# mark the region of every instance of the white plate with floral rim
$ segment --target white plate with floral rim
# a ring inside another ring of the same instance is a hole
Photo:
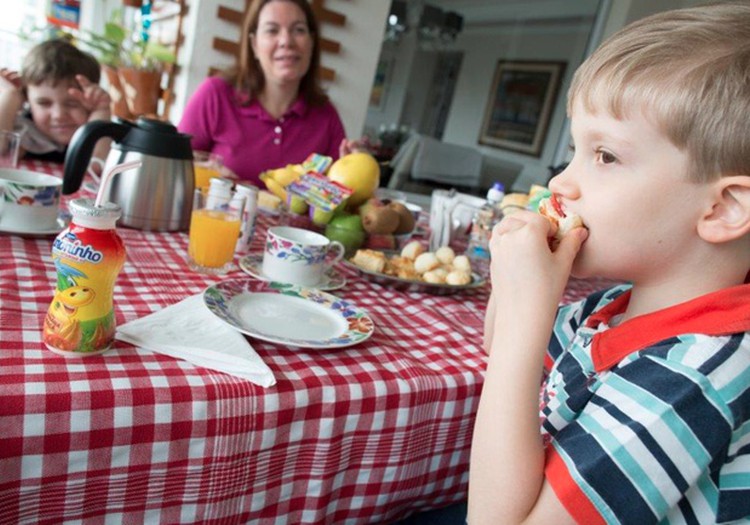
[[[221,282],[207,288],[203,294],[204,303],[214,315],[242,333],[261,340],[296,347],[324,349],[348,347],[369,339],[374,330],[374,324],[367,312],[347,301],[317,289],[286,284],[245,279],[234,279]]]
[[[264,281],[270,281],[271,279],[263,273],[262,267],[263,253],[247,254],[239,260],[239,267],[246,273],[252,277]],[[346,278],[333,268],[329,268],[325,273],[321,282],[313,287],[325,291],[330,291],[342,288],[346,283]]]

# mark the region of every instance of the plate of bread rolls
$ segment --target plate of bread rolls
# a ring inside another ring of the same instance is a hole
[[[466,255],[456,253],[448,246],[443,246],[432,252],[427,250],[421,242],[416,240],[408,243],[399,251],[360,249],[350,258],[343,261],[345,265],[357,269],[362,276],[373,282],[392,287],[402,291],[431,293],[437,295],[446,295],[483,286],[486,280],[471,269],[471,262]]]

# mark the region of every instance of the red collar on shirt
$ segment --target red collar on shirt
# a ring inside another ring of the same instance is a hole
[[[634,318],[614,327],[594,335],[592,346],[592,357],[595,369],[599,372],[609,369],[631,353],[645,348],[650,345],[677,335],[689,333],[698,333],[710,335],[720,335],[750,331],[750,285],[744,284],[708,294],[686,302],[659,311]],[[601,323],[608,323],[612,317],[625,311],[630,299],[630,291],[627,291],[587,319],[586,326],[594,329]]]
[[[252,116],[263,120],[275,122],[278,120],[272,117],[259,102],[258,99],[254,99],[248,106],[248,113]],[[296,101],[292,105],[284,114],[284,118],[293,114],[301,117],[305,116],[308,110],[308,106],[301,94]]]

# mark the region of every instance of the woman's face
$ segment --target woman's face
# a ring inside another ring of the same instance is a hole
[[[251,42],[254,53],[257,58],[264,73],[266,84],[273,84],[283,86],[292,84],[298,86],[309,68],[313,49],[313,39],[309,30],[305,14],[296,4],[283,0],[275,0],[268,3],[261,9],[256,33],[251,35]]]

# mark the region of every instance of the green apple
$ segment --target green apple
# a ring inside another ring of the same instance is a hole
[[[325,234],[327,238],[341,242],[345,248],[347,257],[352,254],[362,246],[366,238],[366,234],[363,228],[360,216],[356,214],[337,214],[331,220],[326,227]]]

